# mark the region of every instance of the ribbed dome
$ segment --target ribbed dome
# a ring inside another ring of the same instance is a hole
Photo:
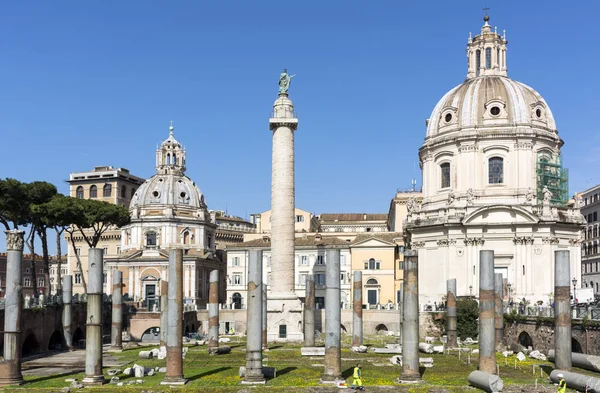
[[[438,134],[467,129],[486,128],[514,126],[533,126],[557,133],[555,122],[550,109],[540,94],[536,92],[533,88],[504,76],[491,75],[467,79],[464,83],[454,88],[444,95],[435,107],[428,122],[427,131],[427,137],[432,137]]]
[[[130,210],[134,209],[138,207],[145,208],[159,207],[161,205],[167,205],[176,209],[180,208],[187,209],[205,209],[206,205],[203,194],[191,179],[185,176],[169,175],[154,175],[138,188],[130,204]]]

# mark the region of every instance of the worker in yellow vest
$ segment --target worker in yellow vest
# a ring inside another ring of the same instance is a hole
[[[361,373],[360,364],[357,364],[355,368],[354,367],[353,376],[352,389],[364,390],[363,386],[362,385]]]
[[[564,375],[561,373],[560,372],[557,376],[559,380],[558,387],[558,393],[566,393],[566,387],[567,389],[565,378],[564,380]]]

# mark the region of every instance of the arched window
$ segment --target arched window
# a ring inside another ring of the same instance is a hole
[[[500,65],[500,50],[501,49],[497,48],[497,51],[496,56],[497,54],[496,63],[499,67]]]
[[[105,184],[103,188],[103,197],[110,197],[112,192],[112,185],[110,184]]]
[[[185,231],[184,233],[183,231],[183,244],[189,244],[189,240],[190,236],[189,231]]]
[[[97,187],[96,185],[92,185],[90,188],[90,198],[97,198]]]
[[[503,158],[499,157],[493,157],[489,159],[488,166],[489,174],[488,172],[489,178],[489,184],[502,184],[504,179],[503,178]]]
[[[371,278],[367,280],[366,285],[378,285],[378,283],[377,279],[373,278]]]
[[[126,187],[127,186],[123,185],[121,187],[121,195],[120,195],[122,198],[126,198]]]
[[[169,153],[168,153],[166,157],[166,164],[169,165],[171,163],[170,160],[171,157]]]
[[[441,188],[446,188],[450,187],[451,184],[450,179],[450,163],[444,163],[440,165],[441,179]]]
[[[478,76],[480,75],[481,59],[481,52],[482,51],[478,50],[476,52],[476,76]]]
[[[486,69],[490,69],[491,67],[491,47],[490,49],[489,47],[485,49],[485,67]]]
[[[76,190],[76,198],[83,199],[84,197],[84,190],[82,186],[78,186]]]
[[[173,164],[177,165],[177,155],[175,154],[173,154]]]

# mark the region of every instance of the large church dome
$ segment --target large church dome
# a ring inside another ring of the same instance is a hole
[[[531,87],[502,75],[485,75],[474,78],[470,78],[444,95],[435,107],[428,122],[427,131],[427,137],[432,137],[438,134],[454,131],[487,127],[499,127],[527,125],[533,125],[551,132],[556,132],[556,125],[551,111],[542,96]]]
[[[186,176],[170,175],[154,175],[138,188],[131,202],[130,209],[137,208],[149,208],[160,205],[175,205],[195,209],[206,208],[206,204],[202,193],[195,183]]]

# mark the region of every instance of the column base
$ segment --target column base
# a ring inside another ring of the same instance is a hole
[[[245,385],[266,384],[266,380],[263,376],[263,378],[258,377],[254,377],[252,378],[246,378],[243,380],[241,382],[242,385]]]
[[[184,378],[166,378],[159,384],[164,385],[182,386],[185,385],[188,381],[188,380]]]
[[[401,384],[417,384],[422,383],[424,382],[419,376],[418,379],[408,379],[408,377],[401,376],[401,377],[396,379],[395,382]]]
[[[0,387],[3,387],[13,385],[22,385],[25,383],[23,377],[21,376],[17,376],[9,377],[11,376],[7,377],[0,377]]]
[[[322,376],[319,382],[321,384],[333,384],[338,385],[342,382],[346,382],[345,381],[341,376],[332,377],[334,376]]]
[[[104,384],[105,383],[105,379],[103,375],[98,375],[100,376],[87,376],[82,379],[81,383],[85,386],[100,386]]]

